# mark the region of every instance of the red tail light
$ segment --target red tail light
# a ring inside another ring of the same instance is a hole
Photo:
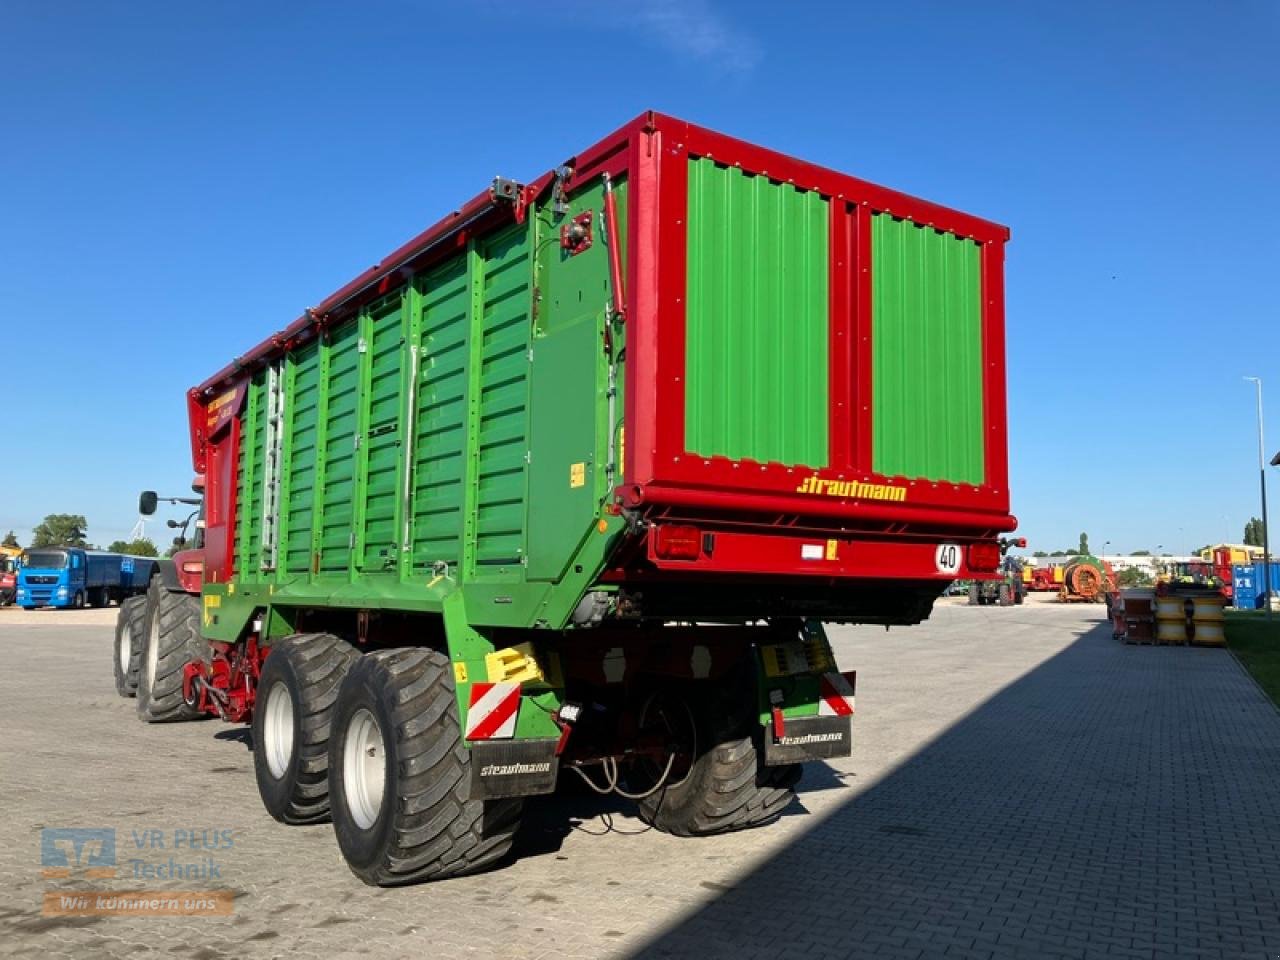
[[[701,550],[701,532],[697,527],[680,525],[659,525],[654,530],[656,556],[662,559],[673,560],[695,560],[699,558]]]
[[[967,549],[967,564],[971,571],[980,572],[993,572],[998,568],[1000,560],[1000,549],[997,543],[989,542],[981,542],[969,545]]]

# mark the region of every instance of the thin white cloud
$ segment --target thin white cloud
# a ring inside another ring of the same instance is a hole
[[[674,53],[702,61],[736,73],[750,72],[764,56],[761,46],[754,38],[728,21],[706,0],[639,0],[634,10],[641,28],[650,30],[654,39]]]

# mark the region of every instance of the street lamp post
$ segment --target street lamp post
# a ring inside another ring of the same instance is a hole
[[[1262,392],[1262,380],[1256,377],[1244,377],[1245,380],[1253,382],[1256,389],[1258,432],[1258,457],[1260,484],[1263,534],[1263,579],[1264,603],[1267,619],[1271,620],[1271,575],[1270,564],[1265,465]]]

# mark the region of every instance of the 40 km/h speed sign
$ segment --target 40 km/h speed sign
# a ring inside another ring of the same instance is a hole
[[[938,571],[943,574],[954,575],[959,572],[961,553],[959,545],[950,543],[943,543],[938,546],[935,555],[935,564]]]

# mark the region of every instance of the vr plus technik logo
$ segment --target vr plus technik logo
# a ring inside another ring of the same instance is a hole
[[[227,889],[164,890],[163,882],[220,879],[221,866],[208,851],[225,852],[235,845],[232,829],[135,829],[126,834],[123,869],[119,869],[117,835],[114,828],[43,828],[40,843],[42,874],[48,880],[72,880],[71,884],[57,882],[44,891],[43,916],[228,916],[233,912],[235,891]],[[74,886],[76,880],[113,879],[159,881],[163,885],[128,891],[112,890],[113,883]]]
[[[116,834],[114,828],[46,828],[41,830],[41,862],[43,875],[48,878],[65,878],[75,874],[90,878],[111,878],[117,875]]]

